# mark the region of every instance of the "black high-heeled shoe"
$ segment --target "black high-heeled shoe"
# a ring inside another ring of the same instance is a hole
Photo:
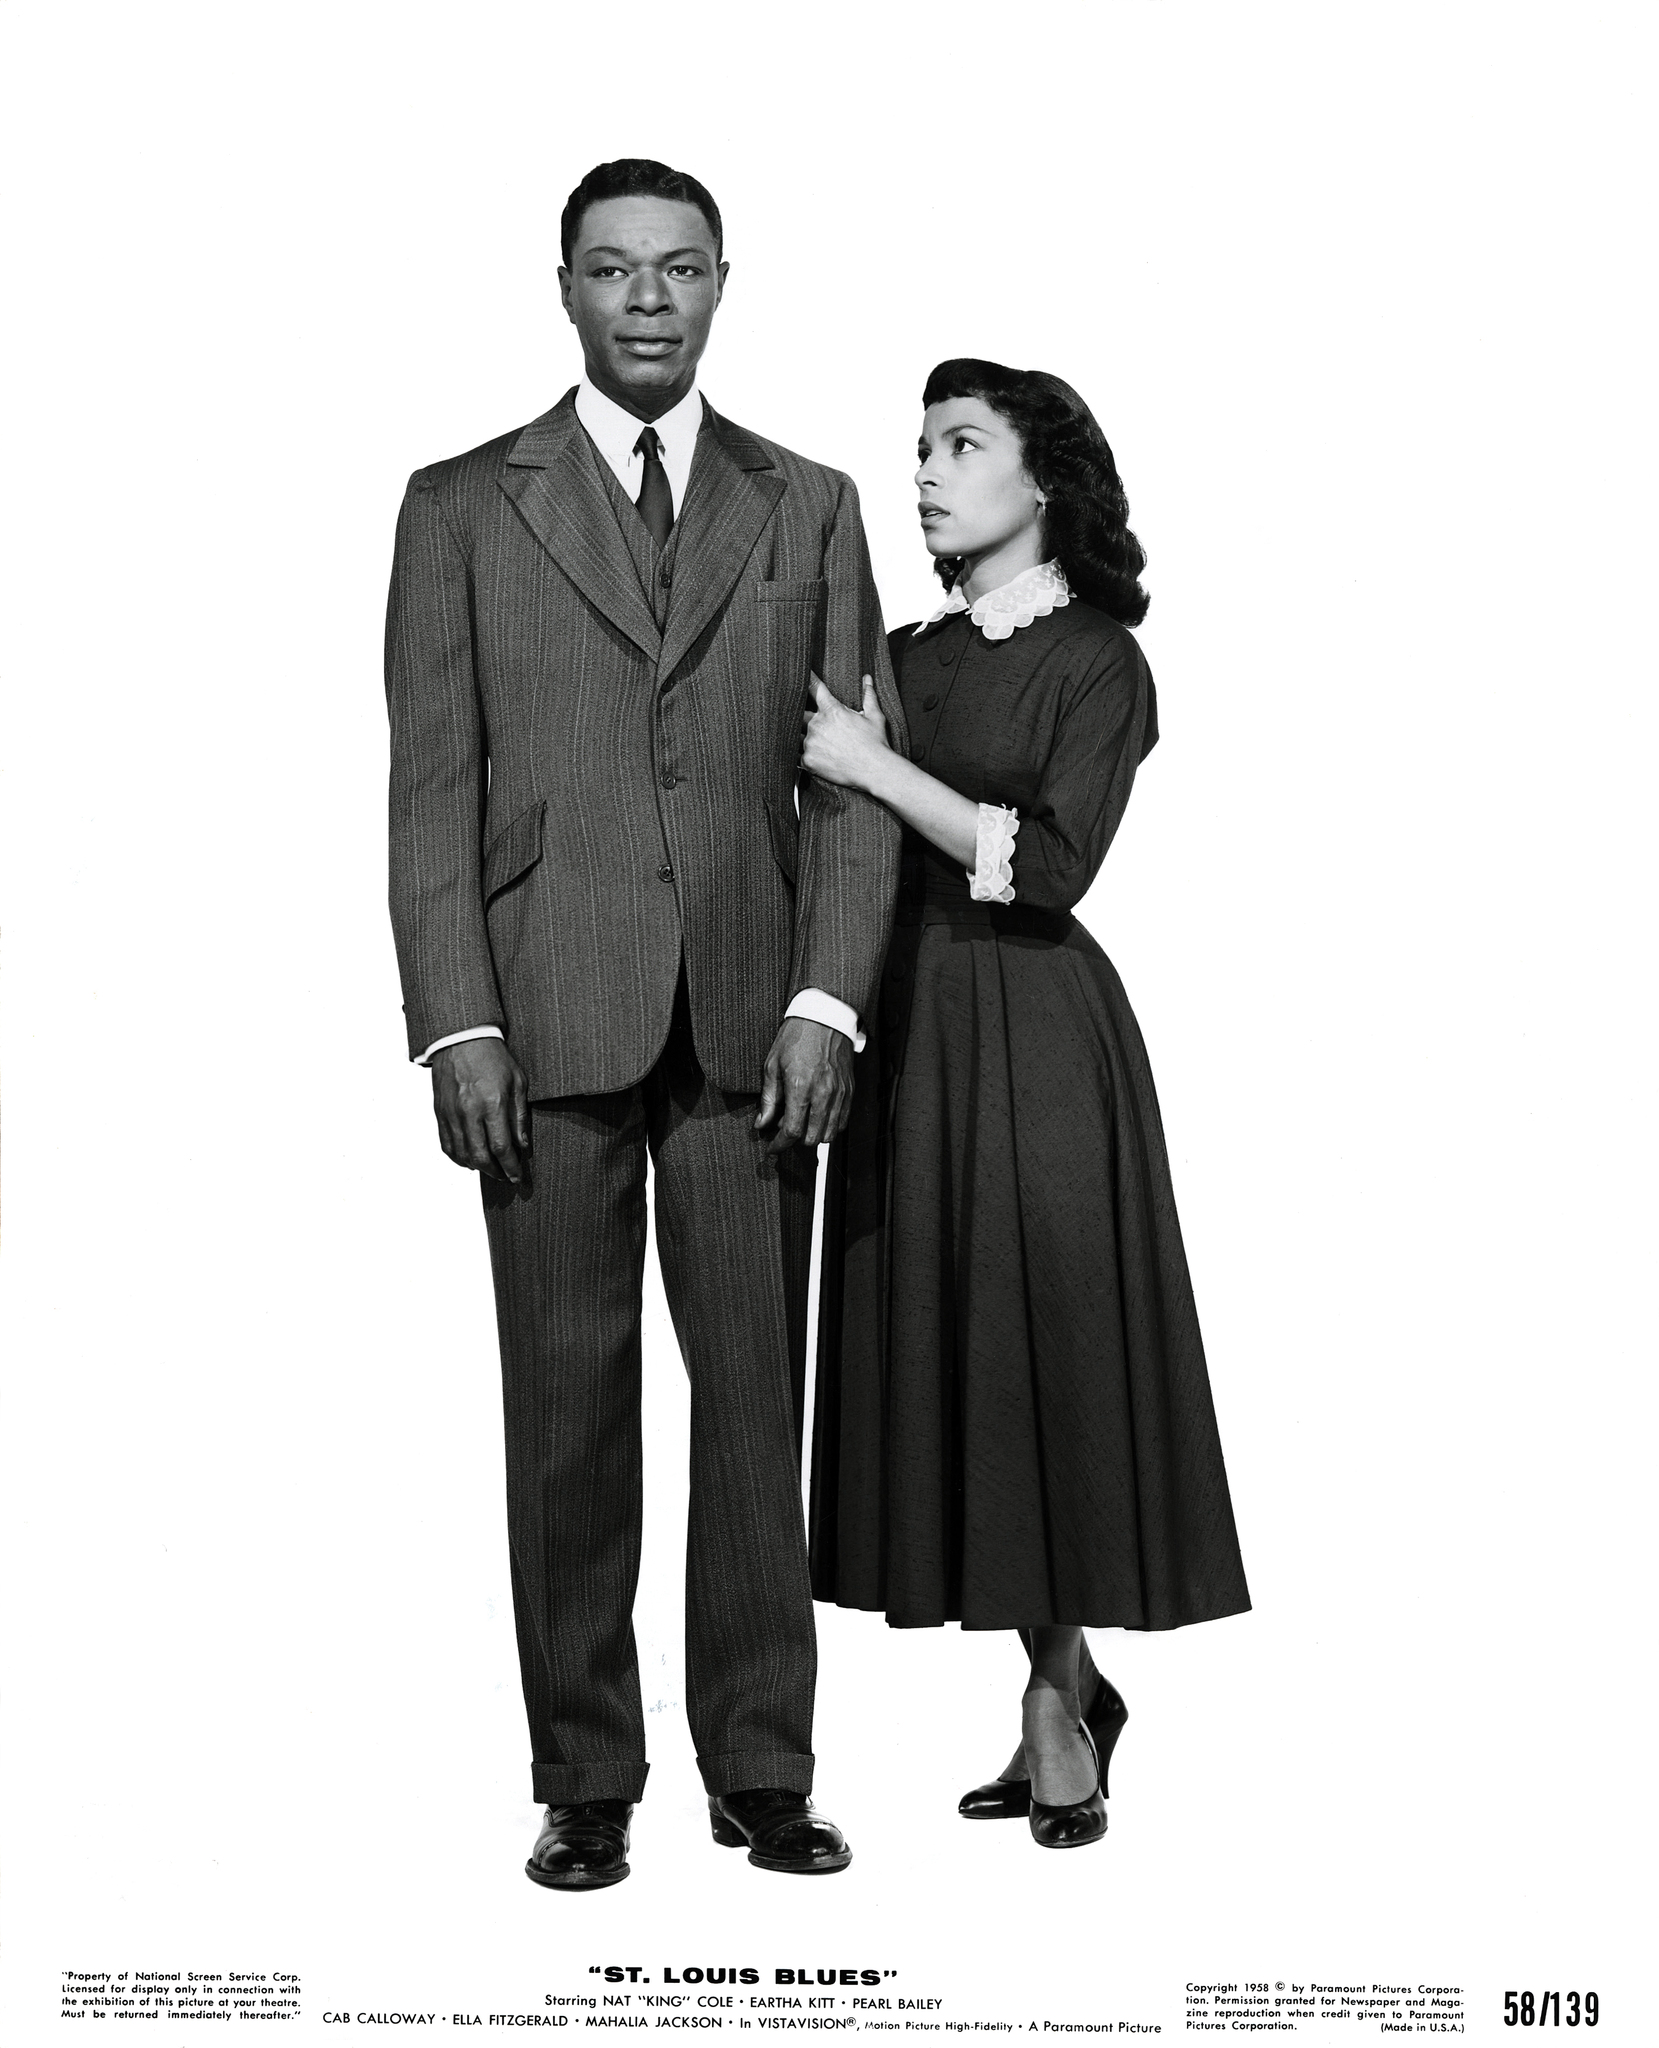
[[[1048,1806],[1032,1797],[1029,1804],[1029,1828],[1034,1841],[1045,1848],[1063,1849],[1086,1845],[1102,1838],[1107,1830],[1107,1817],[1101,1781],[1099,1753],[1086,1721],[1079,1720],[1077,1726],[1089,1749],[1096,1768],[1097,1784],[1092,1794],[1084,1801]]]
[[[1099,1758],[1102,1798],[1107,1797],[1107,1773],[1111,1756],[1129,1715],[1125,1702],[1104,1675],[1097,1673],[1098,1685],[1083,1720],[1095,1744]],[[1028,1817],[1031,1807],[1029,1778],[999,1778],[968,1791],[959,1802],[959,1814],[968,1819],[984,1820]]]

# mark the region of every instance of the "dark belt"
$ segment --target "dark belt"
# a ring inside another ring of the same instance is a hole
[[[1014,903],[1006,905],[963,897],[938,898],[928,897],[918,902],[899,901],[895,914],[896,926],[963,925],[984,927],[1004,934],[1063,940],[1074,923],[1070,913]]]

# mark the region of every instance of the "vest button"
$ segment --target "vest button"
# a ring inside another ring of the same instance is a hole
[[[665,562],[659,567],[658,580],[662,587],[667,588],[671,586],[672,572],[670,565]]]
[[[673,790],[677,785],[678,777],[672,772],[664,772],[661,778],[662,786],[667,790]]]
[[[672,865],[665,862],[657,869],[658,879],[665,883],[672,883],[674,879],[674,871]]]

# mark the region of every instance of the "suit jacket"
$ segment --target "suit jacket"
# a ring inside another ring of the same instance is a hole
[[[412,1056],[455,1030],[500,1024],[537,1097],[616,1090],[643,1077],[664,1045],[683,956],[696,1053],[718,1087],[756,1091],[767,1052],[792,995],[815,986],[867,1014],[885,949],[896,887],[899,826],[873,799],[799,776],[800,722],[813,668],[847,704],[858,703],[862,675],[873,675],[897,745],[905,739],[854,489],[849,479],[736,427],[707,407],[679,519],[662,558],[577,420],[572,392],[528,427],[413,475],[399,517],[387,628],[387,688],[392,732],[390,897]]]

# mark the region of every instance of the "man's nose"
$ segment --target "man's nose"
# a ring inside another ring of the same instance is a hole
[[[648,313],[671,309],[673,301],[663,277],[653,269],[646,268],[635,272],[632,277],[628,306],[628,311]]]

